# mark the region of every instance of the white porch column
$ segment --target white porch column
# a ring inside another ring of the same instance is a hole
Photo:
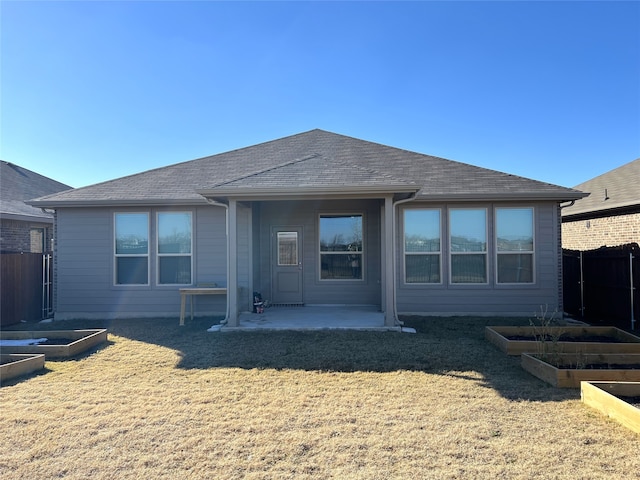
[[[227,282],[227,298],[229,314],[228,321],[228,326],[233,327],[239,326],[238,309],[238,272],[237,249],[237,201],[230,198],[228,212],[228,240],[229,244],[228,253],[229,270]]]
[[[384,298],[385,326],[395,326],[394,312],[395,308],[394,291],[396,283],[394,265],[396,253],[394,248],[395,244],[393,236],[394,232],[393,224],[394,220],[393,209],[393,196],[386,196],[384,205],[383,246],[387,253],[383,255],[384,261],[383,294]]]

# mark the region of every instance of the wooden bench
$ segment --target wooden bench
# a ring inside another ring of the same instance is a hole
[[[181,297],[180,327],[184,325],[184,319],[186,302],[186,298],[190,297],[190,312],[191,320],[193,320],[193,295],[226,295],[227,289],[223,287],[191,287],[189,288],[180,288],[179,290]]]

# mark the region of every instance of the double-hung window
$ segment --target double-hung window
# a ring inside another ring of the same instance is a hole
[[[441,283],[441,222],[439,209],[404,209],[404,243],[405,265],[405,283]]]
[[[158,212],[157,217],[157,246],[158,284],[192,284],[192,214],[188,212]]]
[[[483,208],[456,208],[449,211],[450,277],[451,284],[470,284],[487,283],[487,211]]]
[[[149,285],[149,215],[145,213],[115,213],[114,220],[115,264],[115,285]]]
[[[363,215],[320,215],[319,224],[320,264],[320,280],[363,280]]]
[[[534,219],[533,208],[496,208],[495,213],[497,252],[497,283],[533,283],[534,235]]]

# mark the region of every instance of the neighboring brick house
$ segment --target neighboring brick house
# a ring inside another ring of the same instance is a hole
[[[591,194],[587,197],[577,200],[574,204],[562,209],[562,246],[566,249],[586,251],[606,246],[610,247],[640,242],[640,158],[578,185],[573,188]]]
[[[40,253],[51,250],[51,244],[53,237],[53,214],[45,212],[41,209],[25,204],[26,200],[71,189],[71,187],[6,161],[0,161],[0,250],[4,253]]]

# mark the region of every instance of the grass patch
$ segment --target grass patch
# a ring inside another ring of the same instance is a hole
[[[295,478],[386,479],[395,478],[633,478],[640,471],[639,436],[582,405],[577,391],[552,388],[521,370],[518,358],[507,357],[482,338],[485,324],[527,324],[522,321],[473,318],[404,319],[418,334],[342,331],[205,333],[212,320],[195,320],[180,328],[175,320],[126,320],[103,322],[57,322],[45,328],[109,328],[109,343],[73,360],[47,362],[47,372],[0,388],[0,476],[4,479],[33,478],[105,479],[172,478],[276,479]]]

